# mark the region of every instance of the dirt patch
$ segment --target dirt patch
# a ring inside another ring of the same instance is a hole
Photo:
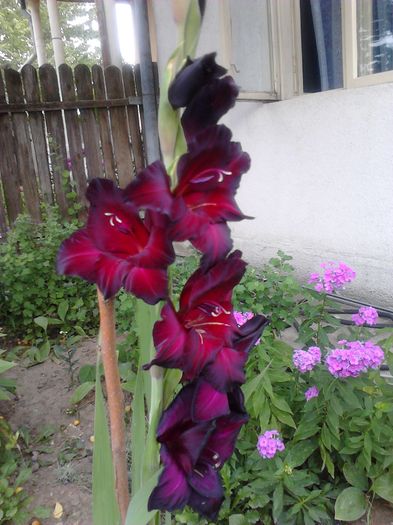
[[[40,520],[43,525],[92,525],[91,508],[91,492],[92,444],[94,409],[94,398],[92,394],[83,401],[77,412],[72,413],[69,402],[73,389],[70,385],[70,375],[66,364],[48,359],[44,363],[28,368],[22,365],[13,369],[8,375],[16,379],[17,385],[17,398],[12,402],[3,403],[2,407],[14,430],[22,429],[31,439],[26,453],[32,464],[33,474],[23,489],[33,497],[32,508],[43,506],[50,510],[51,517]],[[85,364],[95,364],[96,356],[95,342],[89,341],[81,345],[77,351],[78,366]],[[60,519],[53,518],[53,511],[57,502],[63,506],[63,514]]]

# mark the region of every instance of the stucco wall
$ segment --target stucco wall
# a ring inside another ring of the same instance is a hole
[[[303,96],[281,102],[269,103],[240,101],[224,120],[233,130],[235,139],[241,142],[244,150],[250,153],[253,167],[244,177],[238,196],[238,202],[244,212],[256,219],[233,224],[233,232],[237,247],[243,249],[246,259],[258,266],[281,249],[293,256],[299,276],[304,279],[312,271],[317,271],[320,262],[328,260],[341,260],[352,266],[358,273],[356,281],[346,289],[346,294],[381,305],[393,307],[393,84],[347,90],[339,90]],[[162,67],[175,43],[175,33],[171,27],[168,2],[160,0],[157,29],[159,46],[159,62]],[[211,33],[217,2],[207,2],[209,7],[207,31],[202,36],[202,52],[219,48],[217,33]]]

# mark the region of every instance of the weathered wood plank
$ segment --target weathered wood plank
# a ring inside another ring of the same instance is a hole
[[[4,236],[7,231],[7,220],[6,211],[5,207],[2,193],[0,187],[0,243]]]
[[[4,113],[0,118],[0,172],[3,189],[5,204],[9,222],[11,225],[22,210],[22,203],[19,189],[18,170],[14,148],[14,140],[10,116]],[[0,69],[0,103],[6,101],[4,80]]]
[[[137,106],[130,107],[127,107],[127,109],[129,128],[130,133],[132,150],[133,154],[135,169],[137,174],[145,166],[145,162],[143,150],[142,133]],[[124,65],[122,70],[125,92],[126,96],[136,96],[136,88],[133,67],[130,65]]]
[[[53,199],[51,179],[47,151],[47,146],[44,122],[44,117],[42,113],[36,112],[34,113],[29,113],[29,119],[36,163],[37,174],[42,197],[47,204],[53,204]],[[35,68],[31,65],[25,65],[22,70],[22,77],[25,96],[27,102],[40,103],[40,95],[37,72]]]
[[[98,126],[93,109],[80,109],[80,116],[86,160],[89,180],[95,177],[103,177],[104,173],[102,157],[100,149],[100,140]],[[94,100],[93,93],[91,76],[89,68],[85,65],[80,64],[75,67],[74,72],[78,98],[82,100]]]
[[[85,203],[85,194],[87,186],[87,180],[84,163],[82,139],[79,118],[77,111],[72,109],[64,111],[70,157],[71,169],[79,198]],[[75,101],[76,97],[75,88],[72,70],[67,64],[61,64],[58,69],[62,98],[67,101]]]
[[[133,174],[133,167],[132,156],[129,138],[127,120],[126,108],[110,108],[111,125],[113,145],[115,156],[118,178],[120,187],[125,187],[131,181]],[[108,98],[119,98],[124,97],[124,90],[121,72],[116,66],[108,66],[105,70],[105,80]]]
[[[32,146],[30,138],[30,131],[26,113],[12,114],[12,122],[14,135],[16,143],[16,155],[20,179],[23,187],[24,199],[27,210],[33,219],[39,221],[41,216],[38,188],[34,165]],[[12,69],[5,69],[5,79],[8,96],[11,103],[23,103],[24,101],[21,77],[17,71]]]
[[[96,109],[98,121],[101,141],[101,145],[104,163],[105,177],[116,181],[115,167],[111,132],[108,109]],[[105,88],[104,75],[101,67],[95,64],[92,68],[92,75],[96,102],[106,99],[106,93]]]
[[[54,184],[56,200],[62,214],[67,215],[68,203],[66,197],[66,191],[63,179],[63,173],[67,168],[67,157],[63,118],[61,110],[45,112],[45,117],[48,133],[49,148],[51,156],[51,167]],[[39,75],[43,102],[58,102],[60,98],[56,71],[53,66],[46,64],[39,68]]]

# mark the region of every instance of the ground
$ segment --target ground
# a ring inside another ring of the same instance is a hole
[[[82,402],[77,412],[71,414],[69,400],[73,390],[70,386],[70,376],[67,364],[49,359],[43,363],[32,367],[19,366],[9,372],[8,376],[17,379],[17,397],[13,402],[1,402],[0,410],[9,420],[15,430],[25,428],[31,436],[31,443],[27,449],[28,459],[33,464],[33,475],[23,488],[33,497],[32,509],[40,504],[50,510],[50,518],[39,520],[44,525],[92,525],[91,510],[91,469],[93,444],[91,438],[93,434],[94,398],[91,394]],[[369,525],[393,525],[393,507],[378,501],[374,508]],[[96,357],[95,341],[87,341],[78,348],[76,355],[79,366],[87,363],[94,364]],[[57,502],[63,507],[63,515],[57,519],[52,515]],[[351,525],[366,525],[365,517]],[[29,525],[35,517],[32,513]]]

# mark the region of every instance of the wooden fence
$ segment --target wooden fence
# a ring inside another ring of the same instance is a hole
[[[124,187],[145,164],[143,145],[143,110],[138,66],[124,66],[121,70],[114,66],[109,66],[104,70],[99,66],[93,66],[91,70],[86,65],[79,65],[73,70],[65,64],[59,67],[59,77],[52,65],[45,65],[36,70],[32,65],[26,65],[20,73],[10,68],[0,72],[0,234],[10,227],[19,213],[27,211],[35,221],[40,219],[40,203],[57,204],[65,216],[69,205],[67,194],[72,187],[83,203],[88,180],[95,177],[105,177],[113,180]]]

